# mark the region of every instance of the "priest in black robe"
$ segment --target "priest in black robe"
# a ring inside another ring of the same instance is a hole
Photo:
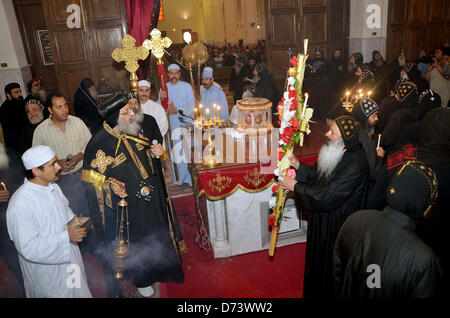
[[[123,198],[128,202],[128,216],[123,223],[123,237],[130,253],[125,260],[126,267],[124,272],[125,282],[130,282],[135,285],[142,296],[150,296],[152,284],[158,282],[172,282],[181,283],[185,280],[181,264],[181,256],[186,250],[177,219],[166,190],[160,160],[166,156],[161,146],[162,138],[155,120],[150,116],[143,115],[139,107],[138,114],[134,112],[134,104],[139,103],[137,96],[120,94],[111,101],[100,107],[100,112],[106,119],[102,127],[86,146],[82,178],[88,190],[91,217],[95,230],[88,243],[96,255],[102,260],[109,297],[116,297],[120,292],[112,268],[118,260],[112,257],[113,248],[117,246],[117,230],[121,223],[117,216],[119,201]]]
[[[398,169],[386,191],[387,207],[382,211],[370,210],[360,211],[350,216],[343,226],[336,240],[334,259],[334,274],[337,296],[343,298],[423,298],[443,296],[444,290],[444,278],[439,259],[431,249],[416,234],[417,224],[423,221],[431,213],[433,204],[438,194],[438,182],[435,172],[423,163],[416,161],[408,161]]]
[[[305,298],[314,298],[333,297],[334,292],[333,283],[333,249],[336,237],[342,225],[349,215],[362,208],[367,188],[369,170],[367,156],[359,141],[359,133],[360,123],[350,116],[341,116],[334,121],[326,135],[327,141],[320,151],[318,161],[313,167],[300,163],[293,157],[291,158],[292,166],[297,169],[296,179],[285,178],[279,181],[280,187],[294,192],[301,208],[308,212],[307,240],[303,294]]]

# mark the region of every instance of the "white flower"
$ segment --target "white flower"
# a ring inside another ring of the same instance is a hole
[[[276,197],[272,197],[270,201],[269,200],[269,204],[270,208],[274,208],[276,205]]]
[[[289,92],[286,91],[283,96],[284,96],[285,101],[289,100]]]
[[[280,138],[279,143],[282,147],[283,146],[287,144],[281,139]]]
[[[274,170],[274,175],[277,177],[279,177],[279,170],[277,169]]]
[[[291,76],[291,77],[288,78],[288,83],[291,87],[292,86],[294,85],[296,80],[295,79],[295,78]]]

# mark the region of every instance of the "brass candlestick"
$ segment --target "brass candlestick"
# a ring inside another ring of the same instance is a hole
[[[213,167],[214,167],[218,164],[219,160],[219,158],[215,155],[213,153],[212,141],[211,137],[210,130],[208,130],[209,135],[208,140],[209,154],[205,157],[203,159],[203,164],[208,166],[212,168]]]

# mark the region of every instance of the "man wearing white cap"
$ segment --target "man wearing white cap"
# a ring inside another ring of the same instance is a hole
[[[162,136],[163,138],[167,134],[168,128],[168,122],[166,114],[164,108],[159,104],[150,99],[151,89],[151,85],[147,80],[142,80],[138,82],[138,94],[142,111],[145,114],[154,117],[157,123]]]
[[[212,70],[203,70],[202,77],[202,85],[203,89],[201,92],[201,102],[200,102],[203,106],[203,117],[206,117],[206,109],[209,109],[211,114],[215,114],[214,109],[214,105],[220,108],[220,115],[221,119],[229,119],[228,103],[225,94],[222,89],[214,85],[214,82]]]
[[[26,176],[25,183],[15,192],[10,201],[7,212],[7,225],[10,238],[14,243],[19,255],[20,266],[23,274],[26,294],[28,298],[91,298],[92,296],[88,287],[82,258],[77,243],[82,241],[86,234],[86,229],[65,226],[75,217],[66,198],[57,184],[54,183],[58,180],[61,167],[58,163],[55,153],[47,146],[37,146],[26,151],[22,157]]]
[[[172,160],[176,165],[176,176],[178,185],[188,184],[192,186],[192,178],[189,170],[187,164],[186,156],[182,147],[178,146],[181,141],[181,133],[177,129],[185,127],[192,124],[192,120],[187,117],[179,115],[178,111],[182,110],[184,114],[189,116],[194,117],[195,98],[193,90],[190,84],[180,81],[181,74],[179,65],[171,64],[168,68],[168,74],[169,82],[167,83],[169,104],[167,110],[169,114],[171,132],[172,134],[172,148],[180,149],[180,151],[171,152],[172,156]],[[166,92],[161,90],[159,97],[159,101],[167,97]]]

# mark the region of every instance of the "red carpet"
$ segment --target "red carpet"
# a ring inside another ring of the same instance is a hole
[[[185,278],[185,282],[181,284],[168,283],[161,285],[161,298],[170,298],[298,298],[302,296],[305,250],[306,244],[297,244],[276,249],[274,258],[270,259],[267,251],[256,252],[224,259],[214,259],[211,251],[205,251],[196,246],[192,236],[198,231],[193,213],[195,209],[193,196],[173,200],[188,249],[188,254],[183,257]]]
[[[275,256],[271,261],[268,255],[268,251],[261,251],[224,259],[214,259],[212,252],[203,250],[196,246],[193,237],[198,231],[195,215],[195,206],[193,196],[172,199],[183,231],[184,239],[188,248],[188,254],[183,257],[183,265],[185,276],[184,284],[166,283],[161,283],[160,292],[162,298],[298,298],[302,296],[305,250],[305,244],[297,244],[276,249]],[[106,297],[105,287],[100,262],[89,253],[84,253],[83,258],[87,276],[92,295],[97,298]],[[0,297],[16,297],[16,281],[0,258]]]

